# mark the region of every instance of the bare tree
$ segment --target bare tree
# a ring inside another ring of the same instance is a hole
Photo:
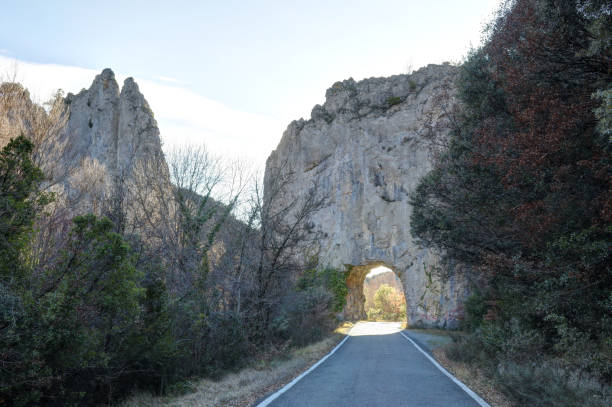
[[[180,147],[169,153],[167,165],[164,157],[152,157],[148,160],[141,160],[134,169],[129,185],[128,232],[137,234],[155,255],[163,259],[168,271],[166,278],[171,288],[177,292],[186,293],[197,285],[201,291],[205,289],[205,282],[214,266],[214,261],[228,244],[218,239],[228,221],[234,221],[232,214],[246,185],[246,178],[242,166],[233,162],[228,165],[201,147]]]
[[[251,201],[251,210],[244,229],[243,239],[239,244],[238,256],[234,270],[235,282],[233,300],[235,309],[240,311],[246,308],[250,314],[257,335],[266,336],[274,309],[279,306],[282,298],[305,268],[315,266],[318,234],[314,231],[310,220],[313,214],[324,206],[325,200],[320,194],[316,180],[305,192],[295,199],[287,199],[290,187],[295,179],[295,175],[287,160],[277,168],[271,168],[266,175],[265,192],[260,183],[255,185]],[[249,290],[245,295],[245,289]]]

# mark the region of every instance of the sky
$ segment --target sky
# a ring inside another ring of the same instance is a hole
[[[389,268],[384,266],[378,266],[371,269],[366,276],[366,278],[370,278],[377,275],[390,272],[394,271]]]
[[[205,144],[210,151],[224,156],[244,158],[257,166],[263,166],[268,155],[277,145],[285,128],[293,119],[309,118],[313,105],[323,103],[326,90],[335,82],[351,77],[356,80],[404,73],[431,63],[460,62],[471,47],[479,45],[483,27],[497,7],[500,0],[368,0],[314,0],[304,1],[282,0],[166,1],[114,0],[44,1],[0,0],[0,75],[17,77],[39,101],[45,100],[58,88],[74,93],[89,86],[97,73],[109,66],[120,80],[133,76],[156,115],[165,149],[187,144]]]

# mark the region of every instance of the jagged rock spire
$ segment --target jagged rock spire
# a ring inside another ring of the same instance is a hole
[[[153,113],[133,78],[126,79],[120,93],[113,70],[107,68],[97,75],[89,89],[83,90],[76,95],[70,94],[65,98],[70,107],[70,114],[64,135],[68,140],[67,160],[79,161],[87,157],[103,162],[112,172],[126,172],[138,157],[150,154],[161,154],[161,144],[159,132]]]

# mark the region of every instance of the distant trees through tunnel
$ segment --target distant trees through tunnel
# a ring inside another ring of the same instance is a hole
[[[364,280],[363,285],[363,293],[365,298],[364,309],[368,320],[375,321],[406,321],[406,302],[404,293],[402,283],[396,274],[390,269],[384,266],[376,266],[369,271]]]

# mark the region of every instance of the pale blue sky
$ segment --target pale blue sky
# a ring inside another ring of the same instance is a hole
[[[415,68],[431,63],[461,60],[471,45],[478,45],[482,25],[497,6],[498,0],[455,0],[415,1],[411,0],[349,1],[234,1],[114,1],[23,1],[2,0],[0,23],[0,68],[10,59],[17,60],[26,76],[22,81],[40,84],[43,80],[59,82],[54,86],[75,92],[92,81],[94,72],[110,66],[119,76],[131,75],[137,79],[184,90],[208,103],[219,103],[225,110],[245,113],[238,120],[247,121],[250,114],[257,116],[262,124],[254,132],[273,132],[277,134],[254,134],[266,146],[258,153],[257,161],[280,140],[282,131],[291,120],[309,116],[313,104],[323,103],[325,90],[338,80],[405,73],[409,65]],[[214,145],[220,131],[207,133],[206,117],[200,117],[194,128],[188,118],[164,113],[164,105],[150,101],[167,144],[180,139],[198,139],[198,131],[202,132],[202,141]],[[52,64],[66,68],[66,75],[32,79],[43,72],[41,64]],[[77,81],[69,68],[85,68],[92,71],[82,71],[84,80]],[[249,127],[245,124],[227,131],[243,131]],[[27,70],[30,63],[36,64],[40,70]],[[33,93],[47,91],[44,86]]]

